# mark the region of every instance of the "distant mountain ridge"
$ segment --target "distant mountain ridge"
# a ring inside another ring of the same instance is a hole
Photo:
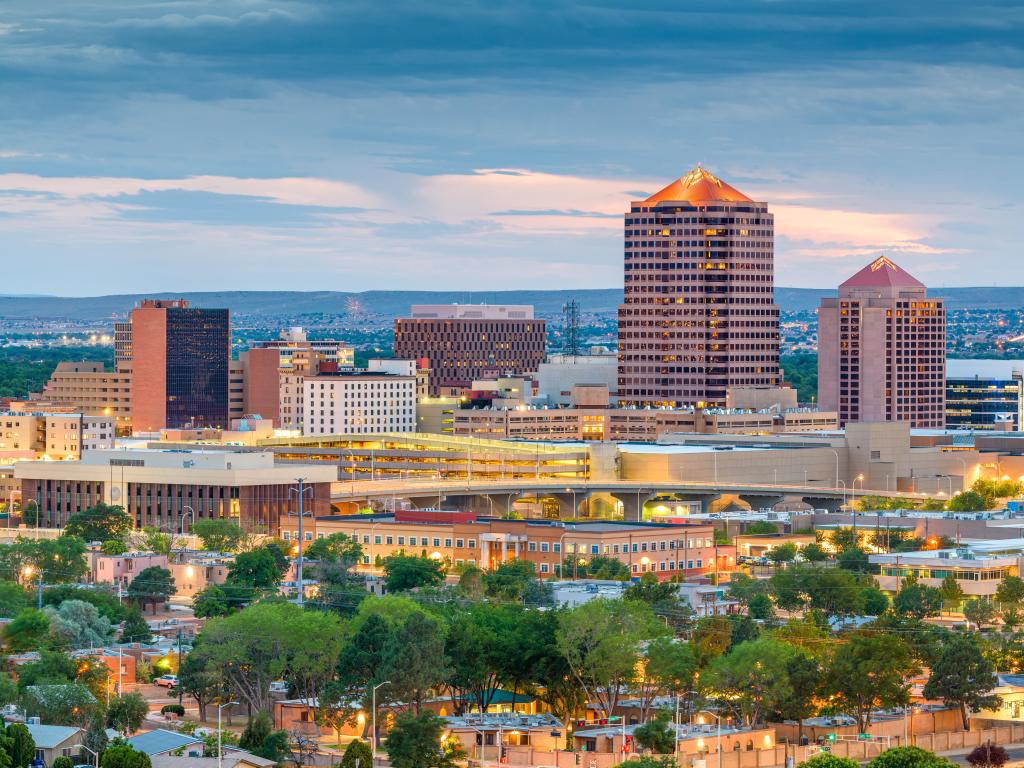
[[[575,299],[584,314],[612,315],[622,299],[622,289],[567,289],[559,290],[461,291],[376,291],[354,292],[324,291],[237,291],[125,294],[92,297],[0,296],[0,319],[29,320],[110,321],[123,316],[143,298],[185,298],[197,306],[230,308],[233,313],[241,315],[296,316],[315,314],[344,315],[354,311],[371,316],[401,316],[407,314],[411,304],[452,303],[472,304],[487,303],[532,304],[540,316],[551,316],[558,313],[566,302]],[[946,298],[948,308],[1011,309],[1024,307],[1024,287],[959,287],[930,289],[930,295]],[[835,295],[835,290],[779,287],[776,291],[776,300],[785,311],[810,311],[817,307],[822,296]]]

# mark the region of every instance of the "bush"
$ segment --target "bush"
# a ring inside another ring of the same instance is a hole
[[[915,746],[905,746],[892,748],[884,751],[873,760],[868,763],[868,768],[952,768],[953,763],[931,752]]]
[[[358,759],[358,768],[371,768],[372,764],[372,753],[370,745],[366,741],[355,739],[350,742],[346,748],[340,764],[341,768],[357,768],[356,762]]]
[[[827,753],[820,753],[799,764],[801,767],[805,766],[808,768],[859,768],[859,763],[855,760],[845,757],[841,757]]]
[[[51,764],[51,768],[74,768],[74,765],[70,758],[66,756],[57,756]]]
[[[162,715],[173,714],[182,717],[185,715],[185,708],[179,704],[168,704],[161,707],[160,712]]]
[[[999,768],[1009,761],[1009,755],[1006,749],[998,745],[994,745],[988,743],[975,747],[966,757],[967,762],[975,768]]]

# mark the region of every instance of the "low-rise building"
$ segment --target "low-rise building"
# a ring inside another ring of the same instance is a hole
[[[303,380],[303,435],[370,434],[393,432],[414,432],[416,428],[416,376],[372,371],[346,372],[323,372]]]
[[[532,561],[541,577],[578,575],[580,566],[597,556],[616,559],[628,566],[633,577],[652,572],[665,581],[680,574],[690,579],[733,570],[735,563],[735,548],[715,545],[712,525],[680,525],[610,521],[562,522],[547,520],[511,520],[478,516],[472,513],[431,510],[399,510],[388,514],[327,516],[307,522],[304,529],[312,537],[344,532],[363,545],[362,571],[375,572],[377,560],[401,553],[427,556],[459,566],[473,564],[488,571],[513,558]],[[298,521],[286,519],[282,521],[282,536],[287,540],[296,537]],[[564,564],[566,560],[575,564],[572,574]]]
[[[76,758],[81,751],[81,745],[83,741],[83,732],[81,728],[73,726],[39,724],[35,722],[30,722],[25,724],[35,745],[35,760],[45,767],[51,766],[57,757]]]
[[[171,572],[176,588],[175,598],[190,599],[210,585],[220,585],[226,582],[229,567],[234,558],[233,555],[200,551],[186,553],[178,557],[167,566]]]
[[[565,743],[565,725],[549,713],[527,715],[516,713],[494,714],[477,714],[445,717],[445,727],[450,737],[458,741],[468,758],[484,765],[489,762],[508,763],[508,749],[513,748],[528,748],[534,751],[551,752],[562,748]]]
[[[951,575],[964,592],[964,600],[976,598],[992,601],[999,586],[1006,577],[1020,575],[1024,556],[1024,539],[995,541],[970,541],[955,549],[941,549],[904,553],[874,554],[869,557],[869,561],[880,566],[880,572],[876,577],[879,587],[886,592],[897,593],[908,578],[915,579],[921,584],[937,588]]]
[[[166,555],[149,552],[128,552],[117,555],[110,555],[99,552],[93,552],[91,558],[92,562],[91,575],[92,582],[110,584],[118,584],[126,588],[138,574],[147,568],[154,567],[167,568],[168,560]]]
[[[106,450],[85,452],[81,460],[60,462],[31,461],[17,462],[14,476],[20,482],[23,505],[33,502],[38,506],[41,528],[63,527],[69,517],[101,502],[122,506],[138,527],[153,526],[179,532],[184,515],[191,521],[216,518],[235,519],[245,530],[277,531],[280,519],[297,511],[296,493],[289,491],[302,476],[313,494],[304,499],[306,511],[324,515],[330,511],[330,483],[338,477],[336,466],[278,466],[271,452],[245,452],[141,449],[132,451]]]
[[[115,436],[115,425],[113,417],[89,415],[79,412],[44,412],[28,411],[24,403],[12,403],[11,410],[0,414],[0,459],[15,460],[35,459],[54,460],[78,460],[84,451],[114,448]]]

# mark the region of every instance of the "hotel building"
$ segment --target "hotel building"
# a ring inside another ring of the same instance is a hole
[[[50,411],[74,410],[92,416],[105,416],[113,419],[119,434],[129,433],[131,429],[131,403],[132,381],[130,361],[119,363],[115,371],[106,371],[102,362],[85,361],[81,362],[59,362],[41,393],[33,393],[29,402],[24,403],[25,410]]]
[[[916,428],[943,428],[945,424],[946,317],[943,300],[928,297],[926,287],[886,257],[880,257],[839,286],[838,297],[823,299],[818,314],[819,329],[818,388],[820,408],[838,411],[840,425],[853,421],[906,421]]]
[[[1020,431],[1024,422],[1024,389],[1021,370],[1014,370],[1010,378],[972,377],[946,378],[946,428],[959,430],[1004,431]]]
[[[412,367],[412,374],[400,375],[383,371],[337,372],[324,372],[303,379],[303,435],[370,434],[416,431],[416,386],[415,365],[410,361],[388,361],[393,362],[405,362]]]
[[[625,219],[624,300],[618,311],[618,396],[621,404],[659,407],[726,406],[726,389],[738,386],[773,386],[779,383],[779,310],[774,301],[773,262],[774,220],[765,203],[757,203],[700,166],[645,200],[632,202]]]
[[[394,352],[396,357],[413,360],[426,360],[430,373],[428,394],[432,397],[462,394],[475,380],[517,375],[536,371],[544,360],[546,335],[545,321],[534,318],[533,306],[524,305],[413,305],[410,318],[396,318],[394,326]]]

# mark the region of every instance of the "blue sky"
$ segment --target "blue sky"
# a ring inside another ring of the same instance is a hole
[[[1015,2],[829,0],[568,2],[269,0],[133,2],[129,0],[7,0],[0,8],[0,245],[7,293],[87,294],[197,289],[481,289],[621,286],[621,215],[630,201],[656,190],[699,162],[754,198],[769,202],[777,217],[777,284],[831,287],[882,252],[931,285],[1024,285],[1024,213],[1020,191],[1024,167],[1024,8]]]

